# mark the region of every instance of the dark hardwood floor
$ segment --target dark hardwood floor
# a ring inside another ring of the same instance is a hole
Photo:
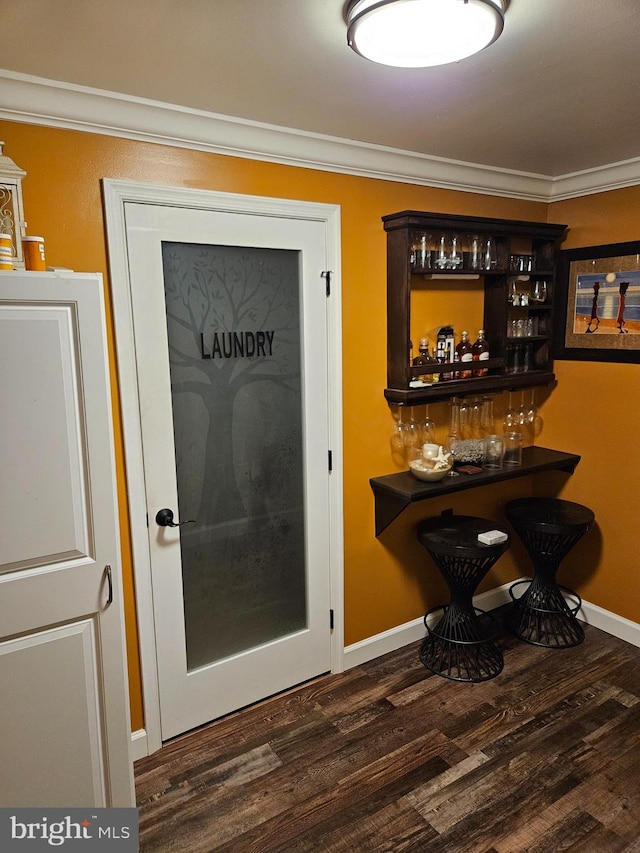
[[[494,680],[478,684],[455,683],[429,673],[418,660],[417,643],[340,675],[327,676],[178,738],[157,753],[135,763],[142,851],[231,851],[235,853],[359,853],[365,851],[460,853],[640,852],[640,650],[587,625],[585,643],[567,650],[546,650],[503,636],[504,671]]]

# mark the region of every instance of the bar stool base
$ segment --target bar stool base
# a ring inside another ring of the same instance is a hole
[[[578,645],[584,641],[585,635],[576,615],[583,603],[578,593],[558,584],[554,588],[542,587],[535,588],[535,581],[523,580],[513,584],[509,590],[513,605],[505,620],[506,627],[521,640],[531,644],[549,648],[565,648]],[[528,584],[528,589],[520,596],[515,595],[516,588]]]
[[[499,632],[498,624],[493,615],[474,607],[474,616],[449,605],[444,607],[435,607],[428,611],[424,618],[428,634],[422,642],[419,651],[419,657],[424,667],[436,674],[451,680],[476,683],[491,679],[498,675],[503,669],[503,656],[493,639]],[[442,617],[433,630],[427,623],[428,617],[437,611],[442,611]]]

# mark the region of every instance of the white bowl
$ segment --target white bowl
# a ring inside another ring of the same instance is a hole
[[[436,482],[441,480],[448,474],[451,469],[452,465],[450,465],[444,469],[438,469],[423,467],[420,460],[414,460],[409,463],[410,472],[417,478],[423,481],[432,482]]]

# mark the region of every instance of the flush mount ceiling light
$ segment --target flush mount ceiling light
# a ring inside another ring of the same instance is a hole
[[[359,54],[371,60],[382,64],[401,67],[428,67],[455,62],[480,51],[497,39],[502,31],[507,0],[352,0],[347,11],[347,40],[350,47]]]

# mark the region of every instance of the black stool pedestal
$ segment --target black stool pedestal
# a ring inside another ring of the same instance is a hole
[[[593,511],[579,504],[552,498],[525,498],[509,502],[505,508],[506,515],[523,542],[533,564],[535,574],[531,581],[518,581],[509,589],[513,604],[506,620],[507,627],[520,639],[531,644],[552,648],[563,648],[577,645],[584,640],[584,632],[576,615],[582,604],[579,594],[556,583],[557,571],[563,559],[587,531],[594,520]]]
[[[473,606],[473,595],[479,583],[509,545],[508,539],[501,543],[489,545],[477,541],[478,534],[498,529],[507,534],[507,529],[491,521],[469,516],[441,516],[422,521],[418,527],[418,538],[433,559],[449,588],[451,599],[449,604],[431,609],[424,617],[427,634],[420,647],[420,660],[427,669],[448,679],[469,682],[478,682],[490,679],[499,674],[503,667],[503,656],[494,641],[500,627],[491,615]],[[437,611],[442,611],[442,616],[433,629],[428,626],[428,618]]]

